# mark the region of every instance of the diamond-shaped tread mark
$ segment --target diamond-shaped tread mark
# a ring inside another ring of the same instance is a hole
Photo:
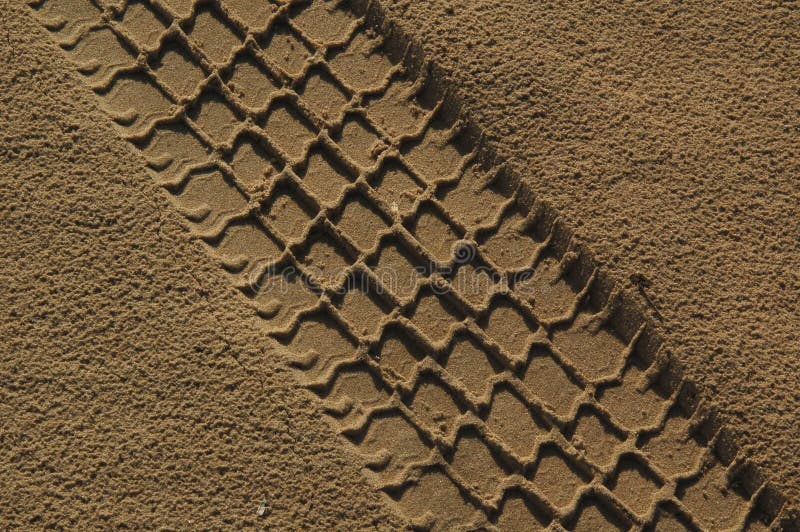
[[[495,219],[497,212],[508,199],[486,185],[487,173],[476,164],[471,164],[460,178],[457,184],[447,187],[439,195],[445,208],[455,217],[467,227],[474,228],[488,223]]]
[[[190,165],[198,164],[207,161],[210,150],[181,122],[161,125],[157,127],[149,140],[142,149],[149,160],[149,166],[171,178],[187,170]]]
[[[506,475],[505,471],[501,467],[490,449],[474,429],[466,429],[461,432],[454,449],[451,464],[453,469],[465,482],[469,487],[476,491],[483,497],[491,497],[498,489],[500,484]]]
[[[414,413],[432,430],[436,430],[445,435],[450,435],[455,428],[455,420],[463,411],[450,391],[437,379],[427,376],[422,376],[419,381],[409,406]]]
[[[299,311],[310,308],[317,302],[317,296],[306,284],[301,278],[294,267],[289,266],[272,270],[268,270],[262,278],[253,286],[254,290],[253,299],[262,316],[269,321],[270,326],[279,329],[285,328]]]
[[[278,186],[271,196],[266,206],[266,215],[272,226],[276,228],[285,242],[299,240],[303,234],[308,224],[317,213],[306,203],[290,185],[283,184]]]
[[[269,34],[259,42],[266,56],[280,68],[290,77],[298,77],[302,72],[306,61],[311,55],[311,51],[284,23],[279,23],[273,27]]]
[[[725,530],[734,528],[742,522],[748,507],[747,501],[735,490],[730,487],[725,467],[720,463],[716,461],[697,478],[686,487],[679,490],[679,497],[694,517],[710,530]]]
[[[566,529],[576,532],[584,532],[611,531],[615,530],[620,531],[629,530],[630,526],[622,517],[618,516],[610,510],[599,500],[593,497],[589,497],[581,502],[577,516],[572,524]]]
[[[192,174],[182,190],[174,197],[177,204],[184,210],[199,213],[203,210],[208,210],[208,214],[204,216],[204,222],[213,223],[220,214],[243,212],[247,207],[247,199],[232,185],[227,181],[219,170],[202,171]]]
[[[147,49],[152,49],[157,46],[160,37],[167,27],[161,19],[142,2],[137,1],[128,4],[123,14],[121,23],[125,31],[135,40],[138,45]]]
[[[364,408],[374,407],[385,403],[391,392],[364,365],[349,366],[343,369],[339,369],[327,397],[335,402],[347,399],[360,405]]]
[[[351,281],[354,285],[344,294],[338,306],[340,312],[351,325],[354,331],[363,337],[373,336],[379,332],[382,322],[390,310],[388,306],[374,294],[375,288],[368,285],[365,278],[358,276]]]
[[[531,392],[552,407],[558,415],[563,416],[569,413],[581,392],[581,388],[574,384],[568,376],[547,351],[534,348],[529,364],[522,379]]]
[[[257,30],[263,28],[276,7],[268,0],[224,0],[224,4],[232,13],[235,16],[245,23],[250,31]]]
[[[398,503],[401,509],[409,515],[421,515],[428,511],[435,517],[435,530],[460,530],[465,529],[467,524],[473,520],[476,509],[464,498],[456,485],[437,467],[426,470],[419,479],[410,484],[399,497]]]
[[[205,74],[181,43],[174,41],[168,41],[161,49],[161,54],[153,65],[156,75],[162,82],[179,96],[184,98],[192,95],[200,82],[205,78]]]
[[[476,341],[466,334],[461,333],[456,335],[444,365],[448,373],[455,377],[463,383],[469,391],[477,397],[481,397],[486,392],[489,385],[488,380],[502,369],[492,361],[490,357]]]
[[[431,205],[427,204],[420,208],[413,230],[414,237],[433,255],[435,260],[441,263],[448,263],[453,257],[453,251],[454,245],[460,236],[456,228],[452,227],[440,212]]]
[[[421,359],[426,355],[409,337],[407,333],[398,327],[394,326],[390,326],[385,330],[377,355],[381,368],[390,370],[407,382],[412,378],[416,366]]]
[[[372,249],[377,243],[381,233],[387,230],[387,225],[380,215],[378,210],[367,201],[360,193],[347,199],[344,208],[337,223],[338,227],[343,230],[346,235],[353,240],[362,252]]]
[[[97,66],[97,70],[83,73],[93,81],[106,81],[110,75],[120,69],[136,67],[136,58],[130,54],[117,37],[111,30],[104,28],[92,30],[83,36],[81,40],[68,52],[76,63]],[[97,63],[97,57],[103,57],[102,65]],[[52,2],[48,2],[44,5],[48,5]]]
[[[209,60],[219,66],[227,63],[235,49],[241,47],[242,42],[231,27],[216,10],[208,7],[202,7],[195,16],[193,25],[189,31],[189,37],[203,52]]]
[[[505,213],[498,228],[482,245],[487,254],[498,266],[504,269],[519,269],[531,266],[533,255],[539,241],[522,228],[525,218],[519,209],[513,208]]]
[[[348,173],[342,165],[324,151],[317,149],[312,149],[308,158],[308,163],[303,173],[302,178],[304,184],[311,193],[315,195],[322,204],[329,207],[336,204],[345,187],[351,183]]]
[[[256,221],[248,219],[232,223],[226,228],[221,239],[216,247],[217,252],[228,262],[232,263],[239,262],[242,266],[255,264],[256,262],[276,259],[282,251],[279,245],[271,238],[267,234]]]
[[[195,42],[212,62],[221,65],[228,62],[233,51],[243,44],[234,32],[215,10],[207,8],[202,8],[195,17],[193,25],[189,33],[190,38]]]
[[[313,111],[330,124],[339,119],[344,107],[349,102],[349,96],[326,71],[320,68],[312,69],[299,93],[303,101],[307,103]]]
[[[610,487],[613,493],[637,514],[641,516],[646,515],[651,506],[653,498],[662,485],[656,476],[637,460],[625,457],[621,460],[618,466],[616,474]]]
[[[101,21],[101,11],[89,0],[65,0],[58,1],[50,0],[37,7],[39,15],[49,28],[51,23],[63,22],[63,26],[59,26],[57,30],[63,34],[67,34],[71,37],[90,26],[95,24]]]
[[[402,298],[408,298],[413,294],[419,281],[424,274],[424,270],[406,249],[394,242],[382,244],[378,259],[372,268],[376,276],[387,290]]]
[[[374,131],[359,118],[349,118],[345,123],[340,134],[336,139],[337,142],[347,157],[362,169],[368,168],[374,165],[380,149],[385,146],[380,140]]]
[[[319,43],[326,44],[338,41],[347,36],[347,31],[352,23],[356,20],[352,14],[344,9],[335,7],[338,2],[332,0],[314,0],[293,17],[293,22],[305,35]]]
[[[635,366],[631,366],[625,372],[622,383],[604,389],[600,398],[600,402],[612,415],[615,422],[631,430],[645,429],[654,425],[658,420],[663,411],[666,401],[650,387],[644,393],[638,390],[642,376],[642,371]]]
[[[413,83],[409,81],[394,81],[386,92],[378,98],[368,102],[368,115],[376,124],[389,134],[395,137],[404,134],[414,134],[422,125],[427,115],[426,111],[416,105],[409,97],[409,90],[413,88]]]
[[[343,360],[352,358],[356,352],[356,345],[351,339],[329,315],[322,313],[317,313],[302,320],[293,335],[280,342],[289,347],[295,357],[299,357],[310,353],[314,353],[323,359],[317,366],[323,368],[333,359]]]
[[[247,134],[238,138],[235,144],[233,154],[229,162],[237,178],[247,187],[252,190],[265,187],[270,178],[277,174],[278,170],[259,140]]]
[[[424,443],[416,429],[403,417],[395,411],[387,414],[381,414],[372,418],[368,429],[362,440],[357,443],[361,452],[368,455],[375,455],[383,451],[388,451],[392,455],[388,466],[382,470],[382,475],[388,480],[395,478],[408,464],[421,462],[426,459],[430,450]]]
[[[279,87],[263,69],[259,63],[248,52],[237,57],[233,65],[227,81],[229,87],[241,100],[244,105],[253,110],[260,109],[266,105],[271,94]]]
[[[568,507],[579,489],[591,479],[569,461],[561,452],[551,446],[546,446],[540,453],[538,462],[531,481],[554,506],[561,508]]]
[[[447,142],[448,130],[440,129],[432,125],[428,129],[422,139],[409,142],[402,150],[405,158],[420,176],[429,184],[444,179],[454,177],[463,159],[463,155],[453,142]]]
[[[418,298],[418,302],[411,315],[410,319],[414,325],[434,343],[440,342],[447,339],[451,329],[455,323],[460,322],[463,318],[458,310],[451,304],[440,296],[428,291],[427,291]]]
[[[517,282],[515,286],[515,291],[526,299],[532,306],[538,318],[545,320],[562,317],[571,309],[578,293],[562,278],[561,269],[559,263],[554,257],[545,255],[539,262],[533,272],[524,272],[517,276]]]
[[[400,213],[404,213],[411,209],[417,198],[423,193],[424,189],[411,175],[396,162],[390,161],[382,168],[375,179],[373,186],[376,189],[379,196],[391,210]]]
[[[292,159],[298,159],[303,155],[305,147],[316,135],[313,126],[292,107],[286,102],[280,102],[271,109],[263,127],[268,137],[272,140]]]
[[[241,123],[239,119],[231,107],[219,93],[206,89],[190,110],[189,115],[203,131],[211,137],[214,142],[225,143],[229,141]]]
[[[354,90],[363,90],[375,87],[382,83],[393,66],[386,55],[376,52],[375,50],[380,41],[366,36],[363,32],[358,32],[344,50],[338,51],[329,61],[338,78],[344,80]]]
[[[530,456],[534,448],[537,437],[547,434],[548,430],[545,424],[507,387],[502,387],[495,392],[486,422],[490,430],[498,436],[519,458],[525,458]]]
[[[508,531],[516,530],[521,531],[534,531],[545,530],[551,521],[544,513],[528,500],[524,494],[516,490],[507,492],[504,498],[499,516],[498,516],[496,525],[499,530]]]
[[[117,76],[108,92],[102,96],[103,107],[106,112],[127,127],[137,129],[145,128],[154,119],[167,116],[172,108],[170,100],[152,83],[148,77],[140,73],[128,73]]]
[[[308,237],[309,244],[303,260],[312,276],[322,282],[337,286],[345,280],[348,274],[348,269],[352,261],[339,244],[326,234],[319,232]]]
[[[596,465],[603,467],[610,465],[617,455],[615,447],[624,441],[624,435],[603,420],[590,409],[584,408],[578,414],[572,439],[573,445],[584,453],[587,458]]]
[[[481,320],[480,324],[489,338],[496,342],[513,360],[525,360],[536,328],[535,324],[524,316],[509,299],[503,297],[493,300],[488,316]]]
[[[573,362],[587,378],[593,380],[616,374],[624,362],[624,355],[627,345],[607,328],[603,327],[592,331],[592,315],[582,311],[569,327],[556,330],[552,335],[552,342],[559,352]]]
[[[689,420],[674,410],[668,415],[664,428],[657,434],[646,439],[640,448],[649,455],[657,466],[668,475],[684,474],[694,470],[699,459],[703,452],[703,448],[688,432]]]
[[[450,282],[454,290],[468,302],[475,307],[481,307],[486,304],[496,284],[495,281],[498,277],[495,273],[486,266],[474,259],[472,262],[464,264],[458,266]]]

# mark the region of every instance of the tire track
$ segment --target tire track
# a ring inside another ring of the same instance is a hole
[[[319,397],[333,422],[365,458],[365,475],[419,528],[722,530],[792,526],[782,513],[783,499],[738,450],[679,367],[663,352],[657,327],[600,270],[550,206],[538,199],[498,161],[419,48],[386,19],[377,3],[312,0],[254,3],[237,0],[45,0],[32,3],[43,23],[73,60],[124,137],[141,149],[152,171],[191,226],[260,315],[272,336],[290,352],[300,380]]]

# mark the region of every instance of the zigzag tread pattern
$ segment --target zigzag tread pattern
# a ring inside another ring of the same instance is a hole
[[[578,530],[754,530],[791,527],[780,495],[739,452],[725,429],[661,347],[662,340],[650,320],[600,270],[549,205],[534,198],[522,182],[499,162],[419,48],[387,19],[376,2],[313,0],[37,0],[30,4],[87,81],[123,136],[142,151],[155,178],[166,188],[176,208],[262,318],[271,335],[288,350],[302,382],[317,396],[330,420],[364,457],[364,475],[419,529]]]

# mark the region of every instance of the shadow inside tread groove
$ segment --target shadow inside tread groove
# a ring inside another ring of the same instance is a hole
[[[736,451],[727,434],[698,400],[695,388],[658,349],[660,341],[651,321],[605,278],[548,204],[532,198],[523,183],[489,155],[477,132],[414,45],[392,31],[376,2],[193,0],[42,0],[30,3],[37,15],[75,64],[122,135],[142,151],[150,169],[198,239],[205,244],[293,360],[298,379],[317,396],[334,424],[364,457],[364,474],[414,526],[426,529],[621,529],[754,530],[783,526],[780,497]]]

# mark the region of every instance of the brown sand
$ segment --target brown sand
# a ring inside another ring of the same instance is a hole
[[[567,142],[515,151],[514,135],[533,132],[530,99],[499,99],[503,86],[461,84],[437,112],[431,105],[453,84],[435,77],[414,87],[418,56],[409,56],[409,73],[397,72],[382,52],[363,56],[371,31],[348,26],[349,12],[283,8],[275,28],[259,31],[267,15],[232,2],[227,10],[203,9],[183,21],[176,41],[158,42],[158,17],[181,16],[181,2],[107,11],[111,25],[105,30],[77,0],[64,0],[63,21],[48,1],[37,12],[97,92],[99,104],[118,122],[118,131],[143,151],[126,147],[26,9],[5,20],[10,94],[3,143],[7,181],[3,229],[11,246],[4,256],[10,314],[3,403],[13,414],[3,427],[4,466],[11,474],[1,516],[16,524],[213,526],[253,524],[259,499],[266,495],[265,525],[279,527],[396,527],[391,507],[420,525],[442,527],[487,522],[504,529],[526,528],[525,519],[580,529],[652,523],[717,528],[789,524],[797,487],[792,436],[753,430],[748,417],[731,421],[741,411],[778,431],[797,423],[796,414],[776,420],[774,410],[795,404],[790,395],[764,403],[773,389],[735,390],[731,358],[754,374],[772,369],[779,352],[729,353],[713,338],[757,317],[740,305],[736,321],[716,306],[727,303],[714,289],[708,300],[684,278],[681,290],[663,291],[657,284],[684,241],[708,255],[680,257],[681,275],[711,256],[723,261],[721,277],[740,260],[718,236],[703,247],[701,218],[690,219],[642,186],[644,168],[668,168],[668,159],[599,179],[602,157],[568,185],[555,187],[547,165],[570,167],[578,158]],[[479,63],[457,65],[452,59],[474,57],[463,31],[464,48],[440,49],[453,27],[447,16],[472,16],[455,4],[414,29],[454,78],[475,80]],[[566,214],[613,274],[593,273],[596,262],[576,244],[550,207],[516,186],[515,170]],[[649,198],[645,210],[681,213],[680,221],[657,217],[690,233],[667,243],[646,236],[660,229],[619,199],[634,194]],[[637,311],[632,292],[614,292],[611,279],[635,272],[654,282],[644,288],[666,324],[663,329]],[[189,58],[207,72],[226,62],[247,31],[265,53],[242,57],[200,86],[180,65]],[[469,162],[481,119],[499,137],[495,163],[482,148],[476,152],[481,168]],[[428,263],[414,285],[387,285],[388,292],[375,293],[382,274]],[[487,266],[514,289],[484,282],[485,294],[458,289]],[[122,51],[157,47],[144,70],[114,73],[116,67],[135,64]],[[746,235],[728,232],[741,240],[765,239],[770,227],[749,213]],[[462,130],[452,121],[460,95],[479,119]],[[196,244],[185,239],[176,212],[186,215],[189,230],[230,274],[223,274]],[[303,67],[313,47],[340,40],[317,68]],[[775,328],[750,339],[790,346],[793,332]],[[764,327],[797,309],[773,296]],[[679,380],[681,363],[711,403],[698,406],[694,386]],[[285,296],[263,289],[272,272],[291,288]],[[524,23],[489,30],[501,40],[531,27]],[[341,294],[341,267],[362,284]],[[322,302],[287,267],[309,273]],[[761,197],[774,219],[779,186]],[[144,158],[173,201],[147,181]],[[725,326],[699,324],[707,304]],[[444,294],[430,270],[437,270],[456,287]],[[537,176],[520,170],[526,157],[541,165]],[[339,114],[351,94],[367,105]],[[236,137],[241,117],[261,127]],[[394,36],[385,47],[390,56],[407,42]],[[797,293],[789,274],[772,285]],[[704,181],[687,189],[703,205]],[[295,379],[310,385],[322,403],[296,387]],[[223,159],[205,164],[207,148],[215,148]],[[166,53],[188,35],[185,53]],[[495,113],[514,113],[506,131]],[[794,394],[797,371],[782,374]],[[669,302],[683,295],[698,311]],[[320,411],[346,436],[335,438]],[[605,154],[614,136],[607,135],[596,149]],[[567,139],[573,136],[557,119],[553,124]],[[128,42],[108,44],[111,30]],[[619,233],[629,215],[638,225]],[[175,116],[169,102],[187,103]],[[300,372],[286,372],[287,355]],[[613,134],[637,135],[620,125]],[[706,206],[732,208],[726,199]],[[426,14],[411,8],[408,21]],[[511,155],[509,170],[496,170]],[[563,101],[540,104],[558,110]]]
[[[800,12],[794,4],[752,2],[634,3],[491,1],[455,0],[433,4],[402,1],[387,2],[388,10],[452,78],[471,113],[484,128],[501,155],[578,230],[607,269],[623,280],[639,273],[651,284],[644,289],[664,318],[667,344],[695,381],[714,399],[754,460],[762,465],[796,502],[800,499],[800,374],[800,102]]]
[[[388,529],[401,524],[364,480],[347,448],[341,446],[306,392],[296,386],[283,361],[216,266],[197,243],[188,240],[179,217],[145,170],[144,160],[122,141],[81,80],[25,6],[10,6],[2,7],[3,115],[1,150],[3,263],[0,382],[0,527],[84,529],[126,528],[239,528],[256,524],[277,530],[291,528],[367,528],[377,523]],[[269,514],[257,522],[256,510],[266,495]]]

